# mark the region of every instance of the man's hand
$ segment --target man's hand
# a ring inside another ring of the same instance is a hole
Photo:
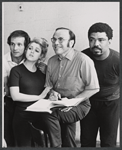
[[[53,90],[50,91],[49,100],[54,101],[62,100],[61,99],[61,95],[57,92]]]
[[[68,112],[71,108],[72,109],[71,105],[70,107],[68,107],[61,109],[60,110],[64,112]]]

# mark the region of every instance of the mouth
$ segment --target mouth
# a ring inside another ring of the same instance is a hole
[[[13,53],[15,54],[19,54],[19,52],[14,51]]]
[[[30,54],[29,56],[31,57],[35,57],[34,56]]]
[[[97,53],[97,52],[101,52],[101,49],[96,47],[93,47],[92,50]]]

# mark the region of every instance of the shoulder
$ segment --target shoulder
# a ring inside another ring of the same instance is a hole
[[[77,52],[77,59],[79,59],[83,62],[91,62],[89,63],[93,62],[91,58],[87,55],[85,54],[87,53],[85,53],[81,51],[82,52],[78,51]]]
[[[10,52],[9,52],[5,54],[4,57],[4,61],[11,61],[11,57]]]
[[[41,75],[39,76],[46,76],[46,73],[44,72],[42,72],[44,71],[39,68],[37,68],[37,73]]]
[[[119,59],[120,55],[120,53],[112,49],[110,49],[111,56],[115,59]]]
[[[48,66],[50,63],[54,63],[58,60],[58,56],[56,55],[55,55],[51,57],[50,57],[48,61]]]
[[[15,71],[21,72],[23,70],[24,66],[23,64],[19,64],[21,65],[14,66],[11,70],[12,71],[10,72]]]
[[[81,53],[83,53],[90,57],[91,59],[92,57],[92,53],[90,52],[90,48],[88,48],[81,51]]]

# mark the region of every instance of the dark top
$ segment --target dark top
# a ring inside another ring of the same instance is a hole
[[[110,53],[108,57],[104,60],[98,60],[94,59],[94,58],[89,48],[82,51],[82,52],[89,56],[94,62],[97,73],[100,86],[100,91],[91,97],[91,99],[95,100],[106,101],[110,100],[114,100],[118,98],[119,98],[119,92],[120,88],[119,81],[119,54],[118,52],[111,49],[110,48]]]
[[[21,93],[33,95],[37,95],[42,94],[40,93],[44,90],[45,78],[45,74],[43,74],[38,68],[36,72],[30,72],[23,64],[19,64],[21,65],[16,66],[11,69],[9,81],[9,85],[10,87],[15,86],[19,86],[20,90]],[[26,107],[35,102],[16,102],[17,105],[24,107]]]

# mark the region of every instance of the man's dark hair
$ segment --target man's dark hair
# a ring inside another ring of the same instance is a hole
[[[89,29],[88,34],[88,38],[89,38],[91,33],[96,32],[105,32],[108,38],[108,39],[112,39],[113,35],[113,30],[112,29],[108,24],[99,22],[100,23],[96,23],[92,25]]]
[[[69,31],[70,39],[68,40],[74,40],[74,43],[72,47],[74,47],[76,40],[75,34],[69,29],[64,27],[60,27],[55,30],[55,31],[59,30],[64,29]]]
[[[10,46],[11,42],[11,38],[22,37],[26,38],[25,39],[24,46],[25,44],[25,49],[26,49],[30,41],[30,37],[29,36],[25,31],[21,30],[16,30],[10,34],[7,40],[7,42]]]

